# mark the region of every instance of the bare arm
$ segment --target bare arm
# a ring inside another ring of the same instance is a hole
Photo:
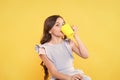
[[[53,63],[49,60],[45,54],[41,54],[39,55],[42,60],[48,69],[52,76],[58,79],[63,80],[71,80],[71,76],[63,74],[57,71],[57,70]]]
[[[77,27],[73,27],[74,32],[75,34],[74,35],[75,41],[76,39],[77,44],[71,40],[70,43],[71,46],[73,51],[74,52],[81,57],[85,59],[88,58],[88,52],[85,46],[80,39],[77,34]]]
[[[82,76],[80,74],[70,75],[72,76],[62,73],[58,72],[56,68],[52,62],[47,56],[44,48],[39,48],[39,52],[40,50],[39,55],[41,59],[44,63],[51,74],[52,76],[60,80],[69,80],[82,79]],[[63,64],[64,64],[64,63],[63,62]]]

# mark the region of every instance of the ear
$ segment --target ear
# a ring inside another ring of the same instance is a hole
[[[49,34],[51,34],[51,30],[50,29]]]
[[[49,32],[50,35],[52,32],[52,28]]]

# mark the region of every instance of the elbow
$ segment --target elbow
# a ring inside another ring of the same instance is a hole
[[[56,73],[54,72],[53,72],[50,74],[54,77],[56,77]]]
[[[85,59],[86,59],[89,57],[87,56],[82,57]]]
[[[90,56],[89,55],[88,51],[85,51],[83,57],[85,59],[86,59]]]
[[[58,71],[54,70],[53,70],[50,72],[53,77],[57,77]]]
[[[82,57],[83,59],[87,59],[89,57],[88,53],[84,54]]]
[[[59,80],[60,79],[61,80],[62,76],[61,78],[58,71],[54,71],[52,72],[51,73],[52,77],[56,78],[56,80],[58,79]],[[62,78],[62,80],[63,80],[63,79]]]

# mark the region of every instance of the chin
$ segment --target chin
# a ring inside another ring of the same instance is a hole
[[[62,35],[64,34],[60,35],[62,37],[65,35]]]
[[[60,35],[57,37],[63,37],[65,35]]]

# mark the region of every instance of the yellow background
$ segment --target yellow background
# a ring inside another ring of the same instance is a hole
[[[84,70],[84,71],[87,75],[91,76],[92,80],[120,80],[120,1],[118,0],[64,0],[0,0],[0,80],[43,80],[43,69],[40,65],[41,60],[40,59],[38,55],[34,50],[35,44],[38,44],[40,39],[42,35],[43,23],[45,19],[49,16],[54,14],[58,14],[62,16],[66,21],[67,22],[72,25],[77,25],[79,29],[79,35],[81,39],[84,43],[88,49],[90,56],[88,59],[84,60],[75,55],[75,67]]]

